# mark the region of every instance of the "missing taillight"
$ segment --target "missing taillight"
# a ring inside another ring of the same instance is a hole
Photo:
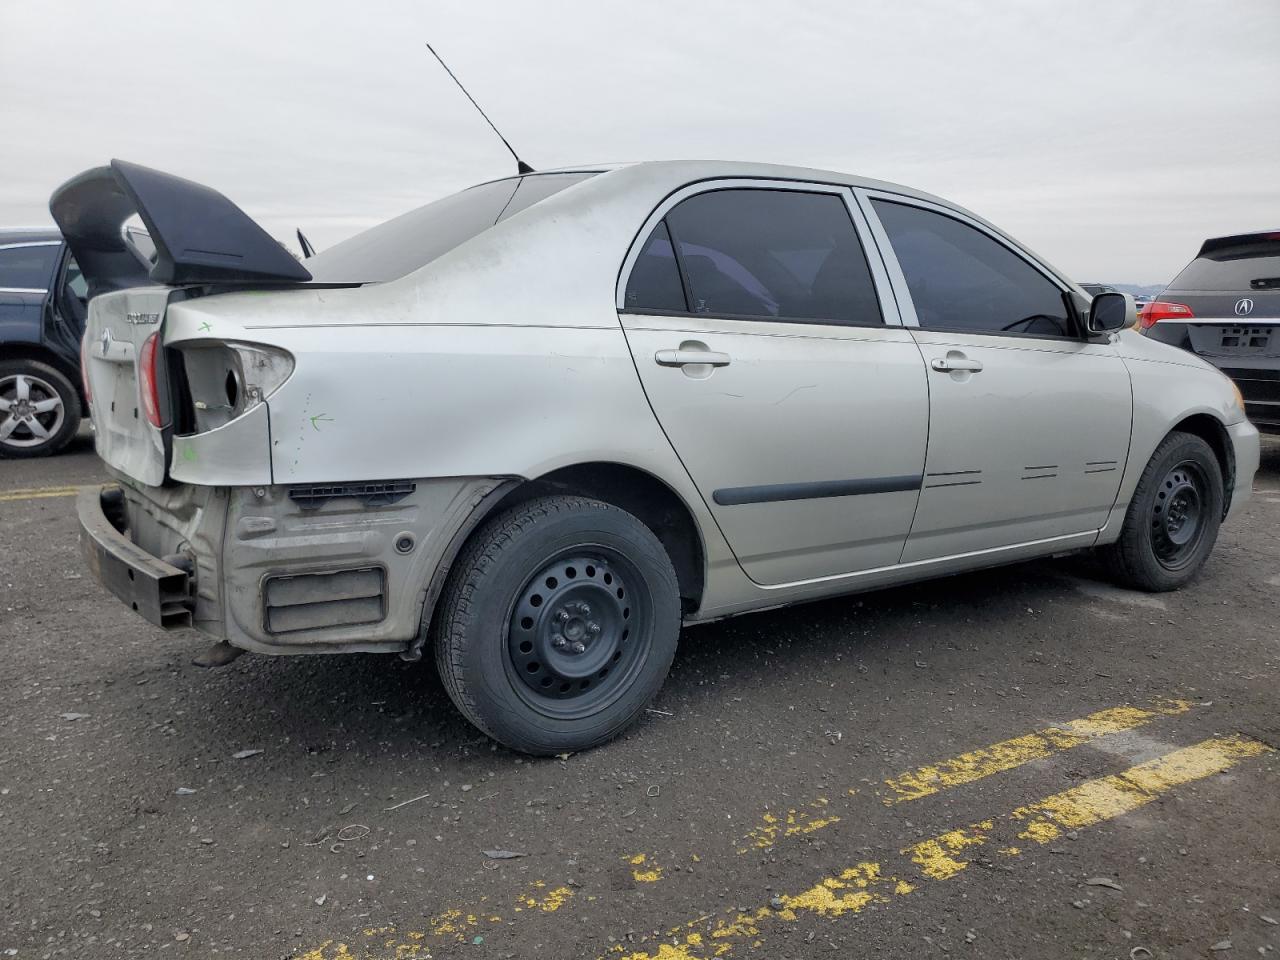
[[[181,357],[190,406],[189,424],[184,431],[197,434],[218,428],[254,408],[283,384],[293,369],[293,356],[281,350],[258,345],[201,341],[177,344],[176,348]]]

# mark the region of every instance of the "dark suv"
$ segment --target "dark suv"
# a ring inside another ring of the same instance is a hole
[[[32,457],[56,453],[75,436],[85,406],[80,373],[80,343],[87,311],[87,284],[57,229],[0,229],[0,457]]]
[[[1262,431],[1280,435],[1280,230],[1207,239],[1196,257],[1157,298],[1138,313],[1140,329],[1154,339],[1186,348],[1218,367],[1234,381],[1243,395],[1248,418]]]

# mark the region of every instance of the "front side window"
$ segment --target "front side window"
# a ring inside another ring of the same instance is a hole
[[[50,244],[15,246],[0,249],[0,288],[27,290],[44,290],[48,288],[50,276],[59,253],[59,244]]]
[[[872,200],[904,275],[922,329],[955,330],[976,333],[1011,333],[1046,336],[1071,336],[1072,326],[1062,291],[1019,255],[986,234],[954,218],[918,207],[889,201]]]
[[[663,271],[670,304],[676,302],[670,265],[659,260],[662,243],[675,244],[689,295],[688,312],[725,317],[855,324],[880,324],[882,319],[873,281],[849,212],[838,195],[793,191],[735,188],[702,193],[679,203],[665,218],[670,235],[650,238],[636,270],[652,251],[655,255],[646,271]],[[635,271],[626,293],[628,306],[641,309],[650,305],[631,301]]]

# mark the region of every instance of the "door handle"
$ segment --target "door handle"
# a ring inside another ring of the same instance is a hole
[[[731,358],[727,353],[705,350],[679,349],[665,349],[655,352],[655,360],[660,366],[681,367],[688,365],[708,365],[714,367],[722,367],[730,364]]]
[[[935,358],[931,360],[930,365],[933,370],[940,372],[967,372],[974,373],[982,371],[984,367],[981,361],[957,356],[949,356],[945,358]]]

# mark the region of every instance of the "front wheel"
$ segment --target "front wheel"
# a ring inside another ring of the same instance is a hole
[[[1101,557],[1111,576],[1123,585],[1152,592],[1169,591],[1186,584],[1199,572],[1215,544],[1224,508],[1224,486],[1221,468],[1210,446],[1198,436],[1176,432],[1165,438],[1146,466],[1128,508],[1119,541],[1101,549]]]
[[[54,454],[66,446],[75,435],[81,419],[81,408],[78,394],[68,379],[52,366],[33,360],[0,361],[0,457],[15,458],[30,458]]]
[[[437,667],[452,701],[475,726],[508,747],[531,754],[551,754],[586,749],[611,739],[635,721],[663,683],[676,649],[680,624],[679,590],[671,561],[655,535],[633,515],[603,502],[580,497],[559,496],[534,499],[511,508],[483,527],[459,557],[450,577],[435,630]]]

